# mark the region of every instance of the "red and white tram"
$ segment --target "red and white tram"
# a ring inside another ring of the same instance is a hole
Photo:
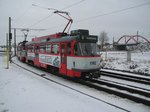
[[[91,35],[89,35],[89,31],[87,30],[83,30],[79,29],[81,30],[77,30],[71,31],[71,32],[70,36],[65,33],[61,33],[35,38],[33,38],[31,42],[26,42],[25,47],[27,53],[25,58],[27,63],[31,63],[35,66],[42,67],[50,70],[54,72],[57,72],[61,74],[66,75],[70,77],[85,77],[96,78],[100,76],[99,71],[100,57],[101,59],[100,55],[97,55],[96,50],[97,45],[96,44],[97,40],[97,36]]]

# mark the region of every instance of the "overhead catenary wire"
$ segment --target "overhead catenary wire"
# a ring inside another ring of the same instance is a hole
[[[30,27],[32,27],[42,22],[52,16],[53,16],[53,13],[45,17],[34,23],[29,26]],[[61,10],[67,9],[74,6],[79,4],[85,1],[86,0],[82,0],[78,1],[72,4],[60,9]],[[48,8],[34,4],[31,5],[34,6],[44,9],[49,10],[57,10],[53,8]]]
[[[80,5],[80,3],[85,1],[86,0],[83,0],[76,2],[63,8],[59,10],[69,9],[68,8],[78,5],[79,3]]]
[[[100,17],[114,14],[123,12],[129,10],[141,7],[146,5],[150,5],[150,2],[147,2],[140,4],[129,7],[117,10],[112,11],[107,13],[99,14],[97,14],[97,15],[85,18],[78,21],[74,21],[77,22],[75,23],[89,20],[95,19]]]
[[[38,24],[52,16],[54,14],[51,14],[41,19],[34,23],[27,27],[32,27]]]
[[[117,10],[116,10],[109,12],[101,14],[99,14],[85,18],[81,19],[77,21],[74,21],[74,23],[78,23],[91,20],[101,17],[110,15],[124,12],[130,10],[145,6],[150,4],[150,2],[147,2],[140,4],[125,8]],[[53,12],[52,14],[47,16],[43,18],[31,25],[28,27],[32,27],[38,24],[47,19],[53,15]],[[86,0],[82,0],[80,1],[79,1],[70,5],[67,6],[61,9],[62,10],[72,7],[79,4],[84,1]],[[65,24],[60,24],[62,25],[54,26],[53,26],[49,28],[46,29],[48,30],[54,28],[60,27]],[[44,9],[51,10],[49,9],[53,10],[53,8],[47,8],[40,6],[37,5],[37,7],[39,7]],[[33,6],[36,4],[32,5],[34,4],[31,5]]]
[[[26,15],[24,14],[26,14],[31,10],[32,6],[31,4],[18,18],[14,19],[13,18],[12,24],[14,24],[18,23],[21,19],[22,18]]]
[[[101,14],[99,14],[89,17],[83,19],[77,20],[79,21],[74,21],[74,23],[78,23],[82,22],[87,21],[101,17],[110,15],[118,13],[124,12],[128,10],[130,10],[141,7],[146,5],[150,5],[150,2],[146,2],[141,4],[140,4],[129,7],[117,10],[116,10],[109,12]],[[60,27],[65,24],[61,24],[61,25],[49,27],[50,28],[45,28],[48,30],[54,28]]]
[[[32,4],[32,6],[38,7],[43,9],[50,10],[56,10],[53,8],[49,8],[43,7],[39,5],[35,4]]]

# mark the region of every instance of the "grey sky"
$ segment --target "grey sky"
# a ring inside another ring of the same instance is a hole
[[[47,0],[0,0],[0,45],[5,43],[6,34],[8,31],[8,17],[12,17],[12,27],[15,28],[34,28],[38,29],[41,28],[46,29],[48,30],[38,32],[36,31],[30,31],[29,34],[30,35],[42,36],[62,31],[64,27],[67,22],[64,18],[62,18],[55,14],[52,14],[53,11],[51,11],[37,7],[32,6],[32,4],[35,4],[43,7],[59,9],[63,9],[66,11],[70,12],[70,16],[73,18],[74,22],[71,28],[71,30],[76,29],[89,29],[91,34],[98,35],[103,30],[107,32],[110,39],[111,41],[114,36],[116,41],[119,37],[120,37],[125,34],[136,34],[137,30],[139,31],[139,34],[149,39],[150,41],[150,4],[135,8],[117,13],[101,16],[101,15],[109,13],[114,11],[132,7],[141,4],[148,2],[150,2],[149,0],[82,0]],[[24,39],[23,37],[17,37],[17,41],[20,41]],[[17,35],[23,35],[21,31],[17,31]],[[28,37],[27,40],[31,40],[32,37]],[[82,2],[78,4],[79,1],[83,1]],[[90,18],[87,21],[86,18]],[[99,16],[95,18],[94,19],[95,16]],[[85,20],[86,21],[81,21],[81,20]],[[43,21],[39,20],[43,19]],[[91,18],[88,17],[93,17]],[[42,18],[47,18],[45,19]]]

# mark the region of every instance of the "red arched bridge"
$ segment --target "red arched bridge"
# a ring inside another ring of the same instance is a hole
[[[114,42],[114,47],[121,50],[126,50],[126,47],[129,46],[136,46],[141,43],[145,43],[149,45],[150,45],[150,41],[144,37],[140,35],[123,35],[123,36],[119,38],[117,42]]]

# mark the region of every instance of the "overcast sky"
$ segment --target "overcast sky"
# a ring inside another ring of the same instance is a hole
[[[61,17],[56,14],[53,14],[53,11],[45,9],[43,8],[54,8],[60,10],[68,11],[73,19],[74,23],[72,25],[71,30],[78,29],[88,29],[90,32],[90,34],[99,35],[101,31],[107,32],[111,41],[114,36],[115,40],[119,39],[123,35],[134,35],[139,30],[139,34],[145,37],[150,40],[150,0],[0,0],[0,45],[5,43],[6,34],[8,31],[8,18],[11,17],[12,19],[12,28],[26,28],[43,29],[47,29],[44,31],[30,31],[28,35],[42,36],[51,34],[61,32],[65,26],[67,22],[64,18]],[[24,34],[19,30],[17,32],[17,41],[20,41],[24,39],[23,37],[19,37]],[[37,5],[40,7],[33,6],[32,7],[32,3]],[[32,37],[29,37],[26,39],[30,41]],[[148,5],[141,5],[146,3]],[[118,13],[115,12],[118,11]]]

